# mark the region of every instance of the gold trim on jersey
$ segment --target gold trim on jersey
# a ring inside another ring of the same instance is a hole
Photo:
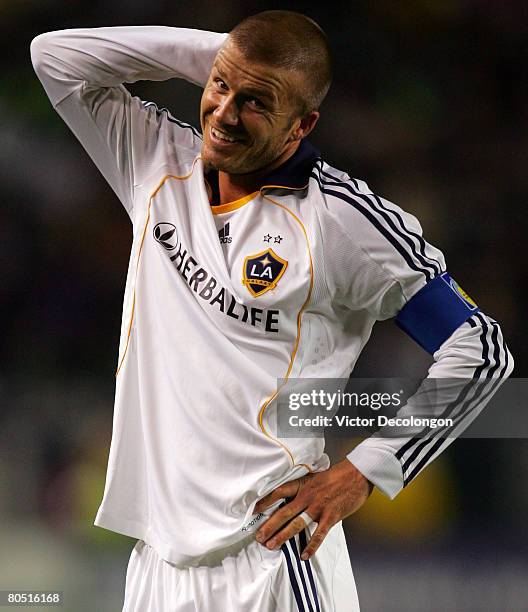
[[[269,185],[264,185],[259,189],[278,189],[293,190],[297,191],[306,189],[308,186],[308,182],[306,185],[297,187],[293,187],[280,185],[268,184]]]
[[[307,296],[298,313],[297,318],[297,334],[287,371],[283,378],[284,382],[264,403],[261,407],[258,415],[259,425],[263,433],[269,438],[281,446],[288,454],[292,463],[292,467],[306,467],[310,473],[312,470],[308,464],[296,464],[292,453],[288,447],[279,440],[271,435],[264,426],[263,420],[266,409],[277,396],[280,390],[285,384],[291,373],[294,361],[297,353],[300,340],[302,316],[311,298],[313,288],[314,280],[313,264],[309,240],[305,227],[301,220],[291,211],[286,207],[268,196],[262,194],[265,199],[284,210],[294,218],[301,228],[305,238],[309,257],[310,271],[310,283]]]
[[[125,347],[122,356],[118,361],[118,365],[115,376],[117,377],[122,366],[127,353],[130,340],[131,331],[134,319],[136,299],[135,289],[140,258],[143,245],[150,216],[150,211],[152,200],[169,177],[178,180],[185,180],[191,177],[194,171],[197,161],[202,158],[199,154],[193,161],[190,172],[186,175],[179,176],[175,175],[167,175],[162,179],[149,198],[148,211],[141,239],[136,265],[136,272],[134,282],[132,309]],[[212,206],[213,215],[231,211],[241,207],[253,199],[259,191],[257,191],[233,202],[218,206],[216,212]],[[260,188],[260,193],[265,197],[262,193],[262,189],[281,186],[267,185]],[[295,190],[299,188],[280,187],[287,189]],[[266,198],[274,203],[270,198]]]
[[[267,189],[284,189],[294,191],[304,190],[309,185],[307,184],[301,187],[291,187],[271,184],[269,185],[264,185],[258,190],[231,202],[218,205],[211,205],[211,208],[213,215],[225,213],[238,209],[242,207],[254,199],[256,195],[260,193],[263,196],[262,190]]]
[[[186,175],[181,176],[171,175],[166,175],[151,194],[149,200],[147,214],[142,234],[136,265],[134,283],[132,309],[125,347],[115,375],[117,377],[123,365],[128,350],[135,313],[136,297],[136,284],[141,254],[150,217],[150,212],[153,200],[167,179],[185,180],[191,177],[194,171],[197,160],[202,158],[199,156],[194,159],[190,172]],[[305,237],[308,251],[310,267],[310,283],[307,297],[300,309],[297,316],[297,334],[287,371],[284,377],[284,385],[291,372],[300,341],[301,323],[302,315],[310,300],[313,288],[313,265],[311,251],[307,233],[301,220],[286,207],[261,192],[264,188],[277,186],[263,186],[260,190],[261,195],[271,203],[283,209],[294,218],[300,226]],[[292,453],[288,447],[279,440],[273,437],[264,427],[263,420],[265,410],[276,397],[281,387],[279,387],[260,407],[258,418],[261,431],[270,439],[283,448],[289,457],[293,467],[304,467],[311,473],[311,467],[306,464],[296,464]],[[241,199],[246,201],[237,208],[242,206],[249,201],[250,196],[254,197],[255,193]],[[286,189],[297,190],[298,188],[283,187]]]
[[[254,199],[257,194],[259,194],[259,191],[255,191],[255,192],[231,202],[219,205],[211,205],[211,210],[214,215],[230,212],[239,208],[240,208]]]
[[[125,347],[121,358],[119,361],[115,376],[117,377],[122,366],[128,350],[135,312],[136,296],[136,285],[140,259],[141,254],[148,225],[150,218],[150,213],[152,201],[168,178],[172,178],[178,180],[186,180],[192,176],[197,161],[200,157],[196,157],[193,162],[190,172],[186,175],[181,176],[173,175],[166,175],[151,194],[149,199],[147,215],[143,230],[136,263],[134,283],[132,309]]]

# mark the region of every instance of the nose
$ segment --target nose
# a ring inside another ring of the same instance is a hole
[[[238,124],[238,108],[234,96],[227,95],[223,97],[213,113],[219,124],[229,125],[233,126]]]

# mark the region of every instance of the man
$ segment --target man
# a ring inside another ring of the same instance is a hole
[[[375,194],[364,183],[328,166],[306,140],[319,118],[318,109],[331,83],[330,54],[325,36],[313,21],[297,13],[270,11],[246,19],[228,35],[156,26],[66,30],[37,36],[31,47],[34,66],[54,107],[72,129],[125,206],[133,225],[133,242],[124,300],[113,433],[106,487],[95,524],[139,539],[128,566],[124,610],[188,611],[357,610],[359,606],[340,521],[363,505],[374,485],[392,498],[447,445],[465,423],[462,417],[450,431],[405,439],[370,438],[361,443],[342,461],[331,467],[320,439],[278,439],[276,429],[277,378],[335,378],[349,375],[376,321],[392,317],[435,357],[429,377],[478,378],[506,377],[513,365],[498,324],[484,315],[446,275],[443,254],[423,240],[417,220]],[[174,118],[168,111],[131,96],[122,83],[179,77],[205,86],[200,111],[202,133]]]

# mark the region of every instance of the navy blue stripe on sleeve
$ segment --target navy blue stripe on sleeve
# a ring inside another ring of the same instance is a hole
[[[480,337],[482,348],[482,364],[475,369],[472,377],[462,389],[456,400],[451,403],[441,415],[443,417],[449,416],[453,418],[453,425],[433,430],[426,428],[419,435],[410,439],[397,451],[396,456],[401,462],[404,479],[404,486],[407,486],[430,461],[443,445],[447,445],[458,425],[486,403],[500,385],[508,367],[509,359],[509,354],[498,324],[479,312],[467,322],[473,327],[480,323],[482,330]],[[476,379],[481,380],[489,380],[489,384],[485,383],[475,384]],[[500,366],[501,372],[496,374]]]
[[[470,416],[472,412],[489,399],[503,382],[498,378],[493,378],[488,383],[479,385],[474,398],[463,407],[459,414],[454,420],[453,425],[449,427],[438,437],[435,436],[431,441],[433,443],[428,450],[413,468],[410,472],[404,470],[404,486],[407,486],[428,463],[439,450],[441,446],[449,440],[457,426],[466,418]]]
[[[180,127],[184,128],[189,129],[201,140],[203,139],[201,133],[193,126],[177,119],[173,117],[169,110],[165,107],[159,108],[155,102],[146,102],[142,101],[143,106],[146,108],[150,107],[154,107],[157,114],[159,115],[165,113],[166,117],[168,121],[176,124]]]
[[[439,262],[426,254],[426,243],[422,236],[406,226],[404,220],[397,210],[389,206],[390,203],[383,204],[380,197],[374,194],[365,194],[359,188],[357,182],[353,179],[350,181],[344,182],[337,177],[322,169],[322,160],[316,166],[322,180],[322,175],[328,179],[333,179],[331,183],[327,181],[326,184],[341,187],[346,190],[366,204],[380,219],[386,225],[387,229],[393,233],[394,237],[408,246],[416,259],[423,267],[431,269],[434,277],[443,271]],[[416,242],[419,247],[417,250]]]
[[[419,435],[409,439],[396,453],[396,458],[402,461],[402,467],[405,471],[408,467],[408,461],[414,459],[417,454],[414,449],[411,456],[407,454],[419,444],[418,452],[434,437],[434,433],[428,426],[421,431]],[[467,385],[461,391],[457,399],[445,408],[447,409],[440,415],[442,419],[451,416],[452,411],[465,400],[468,393],[472,385],[471,380],[480,378],[480,374],[482,366],[478,366]],[[486,341],[486,337],[488,329],[485,322],[478,319],[482,326],[482,332],[480,336],[480,340],[482,345],[482,360],[489,365],[488,355],[488,346]],[[475,318],[470,318],[468,322],[471,327],[476,327]]]
[[[363,202],[355,195],[348,194],[339,190],[339,186],[334,183],[324,180],[319,176],[313,172],[310,176],[316,180],[322,193],[333,196],[351,205],[366,218],[370,221],[373,226],[391,243],[394,248],[402,257],[410,268],[424,275],[426,281],[430,281],[436,274],[428,267],[424,266],[420,260],[416,256],[416,252],[390,230],[383,221],[373,212],[371,207]]]

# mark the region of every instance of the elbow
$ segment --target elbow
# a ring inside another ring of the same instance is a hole
[[[32,63],[37,75],[42,69],[45,64],[45,57],[52,44],[55,37],[56,32],[47,32],[37,36],[31,41],[30,48],[30,54]]]
[[[41,67],[45,50],[47,43],[47,34],[40,34],[34,38],[31,42],[30,47],[30,54],[32,63],[35,70],[38,73],[40,67]]]
[[[513,372],[515,364],[513,356],[510,351],[508,347],[505,345],[506,358],[505,359],[506,362],[503,376],[506,378],[510,376]]]
[[[479,379],[492,378],[507,378],[512,374],[514,367],[514,359],[505,341],[502,330],[497,322],[480,312],[474,316],[456,330],[433,355],[435,362],[430,370],[430,375],[436,377],[467,377]]]
[[[489,340],[491,347],[495,347],[495,351],[497,351],[497,347],[500,349],[496,358],[494,354],[496,362],[495,368],[491,368],[493,372],[492,377],[508,378],[512,374],[514,367],[514,359],[505,340],[502,329],[496,321],[486,318],[488,323],[494,328]]]
[[[514,358],[507,345],[501,329],[498,323],[487,318],[487,322],[491,324],[492,331],[488,338],[488,358],[489,368],[487,372],[487,377],[492,378],[507,378],[512,374],[514,367]]]

